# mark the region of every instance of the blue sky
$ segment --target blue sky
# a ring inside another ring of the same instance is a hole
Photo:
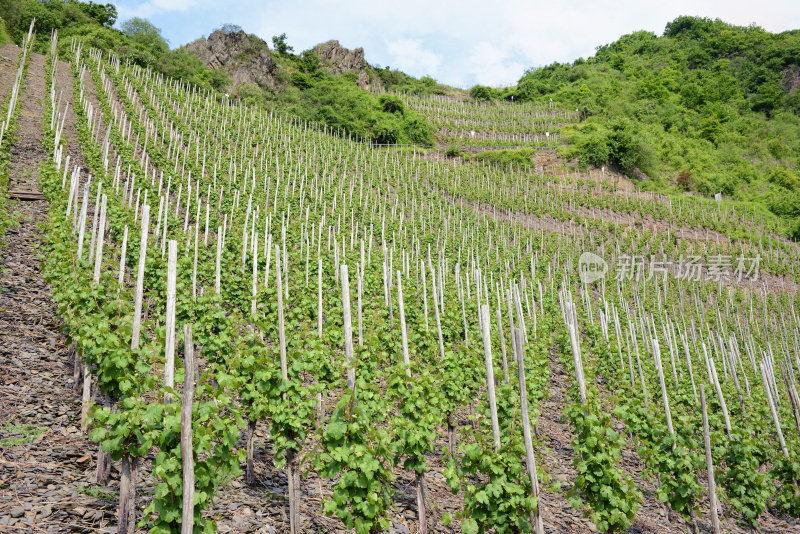
[[[676,0],[655,2],[630,0],[568,0],[543,2],[539,0],[458,0],[365,0],[255,1],[227,2],[215,0],[122,0],[115,2],[119,11],[119,23],[133,16],[146,18],[159,27],[173,48],[207,34],[224,23],[233,23],[271,43],[271,36],[285,32],[290,45],[298,52],[330,39],[337,39],[347,48],[364,47],[367,62],[399,69],[416,76],[430,75],[442,82],[460,87],[469,87],[477,83],[493,86],[513,85],[527,68],[592,56],[596,46],[614,41],[621,35],[642,29],[661,34],[666,23],[680,15],[705,16],[740,25],[756,24],[774,32],[800,28],[800,2],[796,0],[728,1]]]

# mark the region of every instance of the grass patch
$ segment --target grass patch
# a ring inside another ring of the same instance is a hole
[[[39,428],[29,424],[16,424],[8,423],[0,429],[0,449],[3,449],[25,444],[31,443],[47,431],[43,428]]]
[[[80,494],[86,495],[93,498],[111,500],[118,499],[120,493],[116,491],[109,491],[102,487],[93,486],[79,485],[75,490]]]

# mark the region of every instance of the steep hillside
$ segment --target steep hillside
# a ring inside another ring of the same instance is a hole
[[[794,225],[793,235],[800,238],[800,175],[798,171],[800,148],[800,30],[774,34],[757,27],[737,27],[718,21],[683,16],[669,23],[661,37],[644,30],[621,37],[618,41],[598,48],[594,57],[527,71],[512,94],[518,99],[546,102],[551,98],[581,112],[582,120],[568,135],[571,146],[563,152],[588,167],[612,164],[630,176],[650,179],[641,186],[653,190],[691,190],[708,195],[717,193],[762,204]]]

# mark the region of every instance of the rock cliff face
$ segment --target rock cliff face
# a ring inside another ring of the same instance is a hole
[[[360,47],[352,50],[342,47],[337,40],[331,40],[314,47],[313,51],[321,60],[324,66],[333,74],[341,74],[347,72],[354,72],[358,77],[358,85],[363,89],[369,89],[379,80],[375,79],[371,79],[368,64],[364,58],[364,50]]]
[[[186,50],[199,58],[209,68],[221,68],[227,72],[231,78],[233,88],[245,83],[255,84],[262,88],[278,89],[275,75],[278,68],[270,52],[266,42],[254,35],[250,35],[241,30],[227,33],[216,29],[208,38],[202,38],[184,46]]]
[[[280,91],[286,77],[265,41],[252,34],[248,34],[241,30],[229,31],[216,30],[207,38],[202,38],[185,45],[185,50],[199,58],[209,69],[221,68],[232,78],[231,90],[245,83],[255,84],[262,88]],[[379,81],[371,72],[370,67],[364,58],[364,48],[349,49],[342,47],[338,41],[332,40],[315,46],[313,51],[319,57],[323,68],[333,74],[342,74],[348,72],[356,73],[358,86],[364,89],[374,89]]]

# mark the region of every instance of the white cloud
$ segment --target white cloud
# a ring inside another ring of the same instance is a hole
[[[190,9],[202,7],[207,3],[203,0],[150,0],[128,6],[126,2],[117,4],[119,15],[118,20],[123,21],[133,17],[147,18],[166,13],[173,12],[185,12]]]
[[[526,66],[519,62],[511,59],[512,52],[509,46],[498,46],[486,41],[482,41],[474,46],[468,59],[468,73],[473,75],[475,80],[479,84],[493,86],[500,84],[505,84],[519,79],[525,70]]]
[[[465,87],[478,83],[494,86],[515,83],[527,68],[594,55],[595,47],[612,42],[622,35],[644,29],[661,35],[666,24],[680,15],[694,15],[720,19],[738,25],[757,24],[774,33],[800,27],[800,3],[795,0],[761,0],[756,10],[750,0],[673,0],[669,2],[648,0],[504,0],[489,2],[478,0],[405,0],[399,3],[380,0],[307,0],[301,4],[276,0],[244,0],[236,2],[217,2],[213,0],[119,0],[120,20],[133,16],[151,17],[152,22],[163,28],[165,36],[175,45],[187,42],[227,22],[237,24],[269,41],[270,36],[286,32],[290,43],[298,52],[330,39],[337,39],[348,48],[363,46],[368,61],[403,69],[416,76],[430,74],[445,83]]]
[[[442,56],[424,48],[421,39],[400,39],[386,43],[387,49],[392,58],[390,66],[418,76],[427,75],[436,76],[439,66],[442,62]]]

